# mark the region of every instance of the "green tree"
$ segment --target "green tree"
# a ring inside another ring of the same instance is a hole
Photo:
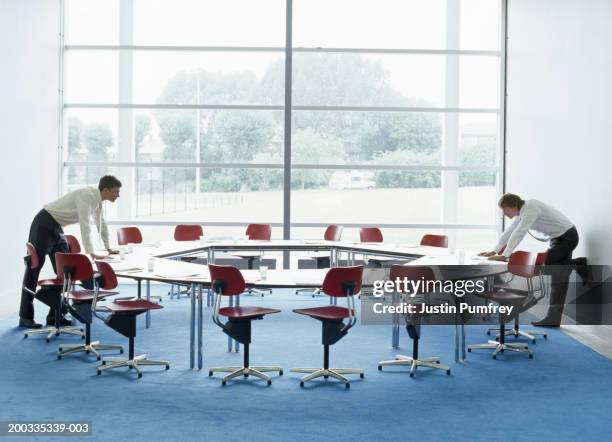
[[[459,152],[459,161],[462,166],[477,166],[492,167],[496,165],[496,150],[494,144],[486,143],[488,144],[478,144],[462,148]],[[490,186],[495,185],[495,173],[486,171],[466,171],[459,174],[459,184],[461,187],[476,186]]]
[[[114,145],[114,140],[112,131],[109,125],[105,123],[91,123],[86,125],[83,131],[83,142],[86,149],[88,162],[106,162],[109,158],[109,148]],[[91,166],[87,168],[86,181],[89,184],[96,183],[100,176],[106,174],[106,168],[103,166]]]
[[[292,139],[292,164],[341,164],[345,162],[346,155],[342,143],[339,139],[323,136],[317,133],[311,128],[296,131]],[[323,186],[327,186],[333,170],[300,169],[296,169],[292,171],[292,188],[299,188],[303,189]]]
[[[395,170],[381,170],[376,173],[375,178],[377,187],[386,188],[427,188],[440,187],[441,179],[440,171],[417,171]],[[438,152],[428,153],[399,150],[397,151],[384,152],[377,157],[377,164],[391,165],[406,164],[427,166],[439,164],[440,158]]]
[[[82,150],[82,139],[84,128],[83,122],[79,118],[73,117],[68,118],[68,127],[67,152],[68,160],[79,161]],[[80,169],[73,166],[68,167],[68,184],[83,184],[85,181],[85,174],[83,170],[78,170]]]

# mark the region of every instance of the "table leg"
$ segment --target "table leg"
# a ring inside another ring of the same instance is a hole
[[[239,351],[239,342],[236,340],[234,340],[234,350],[237,354]],[[236,306],[239,306],[240,304],[240,295],[236,296],[236,303],[235,301]]]
[[[198,369],[202,369],[203,361],[202,341],[203,335],[203,311],[202,288],[201,284],[197,286],[197,292],[198,300],[197,298],[198,308],[198,347],[197,351],[198,363]],[[196,296],[196,285],[192,283],[191,292],[192,297]]]
[[[142,280],[138,279],[137,282],[137,295],[138,299],[142,299],[141,298]]]
[[[195,296],[191,296],[190,299],[190,368],[193,369],[195,364],[195,327],[196,305],[196,301]]]
[[[146,285],[146,300],[149,301],[150,301],[150,280],[147,280]],[[146,313],[146,328],[150,328],[151,318],[150,310],[147,310]]]
[[[232,350],[232,339],[229,335],[227,339],[228,350],[226,351],[231,352]],[[234,301],[234,296],[229,296],[229,307],[233,307]]]
[[[459,335],[460,331],[459,330],[458,317],[459,316],[455,315],[455,362],[459,362]]]

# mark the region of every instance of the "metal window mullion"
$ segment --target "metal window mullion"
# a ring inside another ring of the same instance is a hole
[[[64,184],[68,177],[67,168],[64,168],[64,164],[67,158],[66,150],[67,140],[65,135],[64,126],[65,122],[64,115],[64,66],[65,12],[65,4],[64,0],[59,0],[59,13],[58,56],[59,60],[58,73],[58,106],[57,137],[57,191],[58,197],[63,194]]]
[[[285,5],[286,9],[285,46],[285,91],[284,114],[284,136],[283,201],[283,239],[290,239],[291,235],[291,182],[292,122],[292,50],[293,0],[286,0]],[[288,251],[283,253],[283,268],[288,269],[290,264],[290,255]]]
[[[508,26],[508,4],[507,0],[501,0],[500,44],[502,55],[500,58],[500,113],[498,119],[499,126],[498,149],[498,163],[500,169],[497,178],[497,187],[498,199],[506,190],[506,156],[507,152],[506,148],[507,136],[506,130],[507,90],[507,76]],[[502,212],[497,210],[495,205],[496,216],[495,217],[498,221],[498,234],[501,234],[504,227],[505,219]]]

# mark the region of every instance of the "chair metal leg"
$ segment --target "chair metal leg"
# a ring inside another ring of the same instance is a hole
[[[381,370],[383,366],[410,366],[410,377],[414,377],[415,372],[419,366],[427,367],[445,371],[448,376],[452,373],[449,366],[440,363],[440,358],[436,357],[420,358],[416,359],[412,357],[401,355],[396,355],[394,360],[389,360],[378,362],[378,369]]]
[[[46,341],[49,342],[53,337],[58,336],[62,334],[79,335],[84,339],[85,335],[82,328],[78,326],[62,326],[58,327],[54,326],[49,326],[38,329],[28,329],[24,335],[24,339],[29,337],[30,335],[41,334],[47,334]]]
[[[350,388],[350,381],[342,374],[359,374],[363,380],[364,376],[363,369],[351,368],[293,368],[289,371],[299,373],[310,373],[300,379],[300,386],[303,387],[305,382],[321,377],[327,378],[331,377],[344,383],[346,388]]]
[[[263,372],[279,372],[279,375],[283,376],[283,371],[282,367],[274,366],[244,366],[242,367],[213,367],[209,368],[209,376],[212,376],[214,372],[231,372],[222,378],[222,386],[226,385],[227,381],[242,375],[245,377],[252,375],[266,381],[268,385],[271,385],[271,378]]]
[[[527,353],[529,358],[533,358],[533,352],[528,349],[528,345],[523,343],[507,343],[490,340],[485,344],[475,344],[468,346],[468,352],[472,352],[472,349],[493,349],[492,358],[495,359],[499,353],[502,353],[507,350],[509,351]]]
[[[89,344],[65,344],[60,346],[58,350],[57,358],[60,359],[64,356],[77,353],[84,352],[88,354],[91,353],[96,356],[97,360],[101,360],[101,356],[98,350],[119,350],[119,354],[123,354],[123,347],[119,345],[113,345],[101,344],[98,340]]]
[[[133,359],[107,358],[102,359],[102,364],[96,368],[98,376],[103,371],[116,368],[127,367],[136,371],[138,379],[142,377],[143,373],[138,366],[165,366],[167,371],[170,367],[169,361],[155,360],[146,359],[146,355],[135,356]]]

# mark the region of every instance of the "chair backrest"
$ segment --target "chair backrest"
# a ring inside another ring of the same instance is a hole
[[[33,269],[38,267],[40,264],[39,258],[36,250],[32,243],[28,242],[26,244],[26,248],[27,254],[29,258],[29,267]]]
[[[118,284],[117,278],[115,273],[111,266],[107,262],[96,261],[96,265],[99,272],[100,272],[101,278],[99,279],[100,283],[100,288],[104,290],[112,290],[116,288]]]
[[[249,237],[249,240],[271,240],[271,226],[268,224],[248,224],[245,234]]]
[[[343,229],[343,226],[339,225],[329,225],[326,229],[324,235],[324,240],[331,241],[339,241],[341,238],[342,233]]]
[[[56,267],[58,276],[68,276],[72,282],[89,280],[93,278],[93,269],[90,260],[86,255],[75,253],[65,253],[57,252],[55,255]]]
[[[217,265],[209,264],[208,266],[212,283],[212,288],[214,292],[218,294],[220,293],[225,296],[232,296],[242,294],[245,290],[245,281],[239,269],[233,266]]]
[[[75,236],[67,234],[64,237],[68,245],[68,249],[70,253],[81,253],[81,248],[80,244],[78,240]]]
[[[142,243],[143,239],[142,235],[138,227],[122,227],[117,229],[117,237],[119,245],[126,245],[130,243],[135,244]]]
[[[383,242],[383,237],[382,233],[380,229],[376,227],[366,227],[360,229],[360,242]]]
[[[176,225],[174,232],[174,240],[179,241],[194,241],[199,240],[200,237],[203,236],[203,228],[199,225]]]
[[[347,297],[347,291],[352,295],[358,294],[361,290],[362,284],[363,266],[353,266],[351,267],[336,267],[329,269],[324,279],[321,290],[324,293],[330,296],[337,297]]]
[[[546,250],[545,252],[541,252],[537,254],[536,262],[536,266],[541,266],[546,264],[547,254]]]
[[[514,251],[508,261],[508,271],[514,275],[529,278],[533,277],[535,273],[535,266],[537,257],[536,253],[524,251]]]
[[[423,289],[414,294],[424,294],[430,291],[432,284],[427,284],[427,281],[435,281],[436,278],[431,267],[423,266],[392,265],[390,272],[389,280],[395,282],[398,278],[403,281],[405,277],[409,280],[416,281],[422,280],[424,282],[419,286]],[[408,294],[413,295],[413,293]]]
[[[445,235],[426,234],[422,237],[420,245],[425,246],[441,247],[446,248],[448,247],[448,237]]]

